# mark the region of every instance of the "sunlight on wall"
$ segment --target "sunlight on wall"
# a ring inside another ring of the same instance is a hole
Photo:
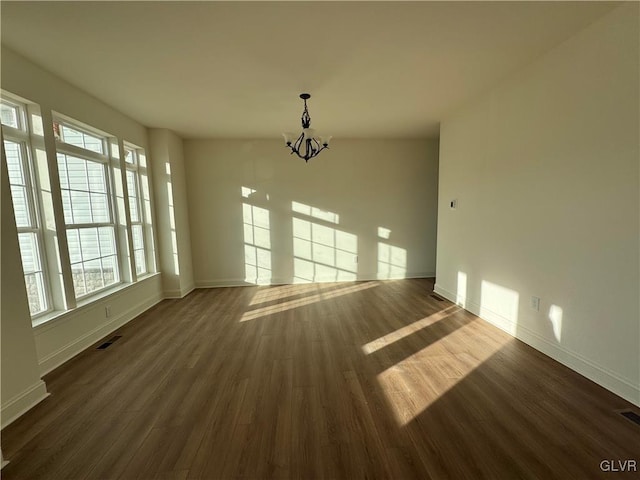
[[[292,211],[299,215],[293,217],[292,222],[293,231],[294,283],[342,281],[352,281],[357,279],[357,236],[324,224],[299,217],[303,215],[329,223],[338,223],[340,217],[332,212],[325,211],[296,202],[292,202]]]
[[[171,244],[173,258],[174,270],[174,275],[180,275],[179,261],[176,229],[175,218],[175,214],[173,202],[173,197],[171,177],[171,165],[167,161],[165,165],[167,177],[167,194],[169,205],[169,215],[171,235]]]
[[[563,312],[562,308],[556,305],[551,305],[549,312],[548,317],[551,322],[555,338],[559,342],[561,342]]]
[[[389,239],[390,237],[391,230],[387,228],[383,227],[378,227],[378,237],[380,237],[382,239]]]
[[[518,317],[519,294],[511,289],[483,280],[481,284],[481,296],[480,317],[485,318],[490,320],[500,328],[515,336],[516,332]]]
[[[271,247],[269,210],[244,201],[243,205],[243,223],[245,266],[245,281],[252,284],[258,284],[263,285],[271,283],[272,274],[271,257]],[[246,187],[241,187],[241,193],[243,198],[249,199],[252,195],[256,193],[256,190]]]
[[[380,242],[378,244],[378,266],[377,279],[401,279],[406,277],[407,253],[405,249],[384,243]]]
[[[253,194],[257,192],[255,191],[257,190],[246,187],[242,186],[244,187],[241,187],[241,194],[243,198],[248,198]]]
[[[380,284],[374,281],[370,281],[347,286],[341,287],[325,292],[318,293],[305,297],[291,300],[276,304],[258,308],[245,312],[240,320],[242,322],[252,320],[273,314],[280,313],[296,308],[312,304],[320,301],[345,295],[376,287]]]
[[[292,204],[292,212],[298,213],[318,219],[335,224],[339,224],[339,215],[333,212],[326,211],[324,210],[297,202],[293,201]]]
[[[467,277],[466,273],[458,271],[457,286],[456,304],[461,306],[464,308],[466,307],[467,285]]]
[[[399,279],[406,278],[407,254],[405,249],[392,245],[386,242],[378,242],[378,261],[377,278],[382,280],[387,279]],[[391,235],[391,230],[385,227],[378,227],[378,238],[384,240],[389,240]]]

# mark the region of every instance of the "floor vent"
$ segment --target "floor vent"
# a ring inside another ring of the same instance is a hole
[[[631,421],[639,425],[640,425],[640,415],[632,411],[621,411],[619,413]]]
[[[122,337],[119,335],[112,337],[111,339],[97,347],[97,349],[106,349],[116,341]]]
[[[445,300],[445,299],[436,294],[431,294],[430,296],[437,300],[441,302]]]

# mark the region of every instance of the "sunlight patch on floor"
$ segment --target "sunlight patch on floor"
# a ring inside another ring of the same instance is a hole
[[[420,330],[461,310],[461,308],[455,305],[453,305],[424,318],[423,318],[401,328],[368,343],[361,347],[363,353],[367,355],[373,353],[387,345],[400,340],[413,334],[417,331]]]
[[[249,305],[254,305],[263,303],[309,292],[314,291],[318,288],[318,285],[313,283],[305,283],[307,284],[295,285],[265,286],[260,287],[260,288],[253,297]]]
[[[273,305],[263,307],[245,312],[240,321],[241,322],[252,320],[265,316],[277,313],[281,313],[292,309],[312,304],[321,301],[353,293],[378,286],[380,282],[364,282],[353,285],[342,287],[331,291],[314,294],[303,298],[287,301]]]
[[[386,398],[398,426],[403,427],[410,423],[431,405],[453,388],[504,346],[510,339],[506,335],[502,342],[485,346],[481,349],[475,349],[472,353],[465,351],[453,354],[443,345],[443,339],[429,345],[378,374],[377,380]],[[470,333],[464,329],[474,328],[472,324],[468,324],[449,334],[445,342],[452,344],[468,342]]]

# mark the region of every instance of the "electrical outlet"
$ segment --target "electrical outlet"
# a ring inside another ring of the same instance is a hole
[[[540,307],[540,298],[535,296],[532,296],[531,299],[531,308],[537,311],[539,311]]]
[[[454,210],[457,209],[458,200],[456,199],[454,199],[450,201],[450,209]]]
[[[108,318],[111,316],[111,306],[105,306],[105,317]]]

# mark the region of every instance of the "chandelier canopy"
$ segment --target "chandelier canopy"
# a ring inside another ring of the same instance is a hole
[[[302,132],[294,142],[295,134],[291,133],[283,133],[286,145],[291,149],[291,154],[295,153],[299,157],[305,160],[305,162],[319,154],[323,150],[328,148],[331,137],[319,136],[314,129],[310,128],[311,120],[307,106],[307,100],[312,96],[307,93],[303,93],[299,95],[304,102],[304,110],[301,118],[302,124]]]

